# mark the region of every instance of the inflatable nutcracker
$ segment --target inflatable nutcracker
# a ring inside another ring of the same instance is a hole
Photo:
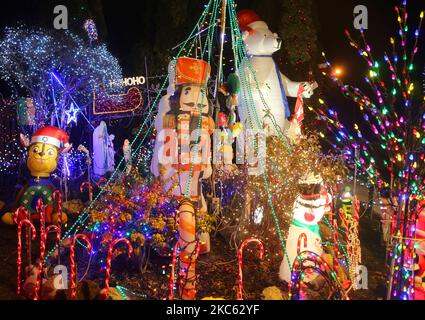
[[[208,99],[206,85],[209,77],[210,67],[205,61],[181,56],[175,63],[175,90],[169,99],[169,111],[157,116],[162,118],[162,131],[157,133],[156,141],[159,145],[158,152],[158,159],[153,159],[153,163],[158,163],[158,168],[150,168],[159,173],[159,178],[163,183],[165,190],[171,190],[174,195],[181,199],[181,205],[179,209],[179,244],[181,249],[180,260],[180,271],[182,278],[180,292],[182,299],[194,299],[196,294],[195,285],[196,276],[195,271],[196,252],[198,241],[196,235],[196,213],[201,214],[207,210],[206,203],[202,194],[201,180],[209,178],[212,172],[211,161],[211,141],[210,136],[213,132],[215,127],[212,117],[212,105]]]

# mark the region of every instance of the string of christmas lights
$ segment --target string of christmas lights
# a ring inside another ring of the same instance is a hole
[[[339,119],[337,112],[327,107],[324,99],[319,99],[320,109],[316,111],[317,116],[328,124],[327,128],[336,138],[335,145],[345,150],[345,156],[368,175],[369,181],[380,189],[389,188],[391,193],[399,198],[396,216],[396,227],[392,242],[393,248],[390,257],[394,263],[390,266],[389,287],[390,297],[397,299],[411,299],[414,292],[413,283],[414,273],[411,265],[414,259],[414,250],[404,249],[412,246],[414,234],[414,226],[412,222],[414,207],[413,200],[423,197],[425,142],[424,134],[425,126],[425,99],[424,92],[415,88],[417,69],[415,62],[424,14],[420,12],[417,27],[411,30],[408,24],[407,1],[402,1],[401,5],[395,7],[398,28],[398,37],[390,37],[391,54],[384,53],[383,61],[375,59],[371,46],[366,39],[364,30],[360,30],[361,43],[354,40],[350,33],[345,31],[350,44],[366,62],[368,70],[364,80],[374,95],[369,95],[363,90],[350,84],[345,84],[340,75],[332,71],[332,64],[327,60],[328,71],[324,73],[340,88],[341,92],[357,106],[363,117],[364,121],[361,125],[356,123],[352,127],[344,124]]]

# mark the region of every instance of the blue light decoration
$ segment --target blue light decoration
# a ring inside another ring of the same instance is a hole
[[[75,122],[76,125],[77,123],[77,117],[79,112],[81,112],[82,116],[83,116],[89,126],[94,130],[94,127],[81,110],[77,103],[74,99],[72,95],[68,93],[70,100],[72,101],[69,109],[65,111],[65,115],[67,120],[67,124],[68,126],[71,122]],[[63,82],[59,76],[54,72],[52,70],[51,74],[50,72],[52,81],[54,79],[56,83],[60,85],[61,88],[67,92],[68,92]],[[54,86],[52,86],[53,96],[54,94]],[[56,101],[54,98],[54,100],[56,106]]]
[[[67,120],[67,125],[68,125],[73,122],[73,123],[77,124],[78,113],[80,112],[80,109],[75,107],[74,103],[71,102],[70,107],[69,109],[65,111],[65,113]]]

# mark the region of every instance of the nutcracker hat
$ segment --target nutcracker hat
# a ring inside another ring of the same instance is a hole
[[[253,10],[245,9],[238,11],[237,16],[238,24],[241,31],[251,31],[251,27],[249,25],[255,22],[259,21],[263,21]]]
[[[31,139],[31,144],[41,142],[39,143],[44,143],[53,145],[58,148],[65,147],[69,147],[69,137],[67,133],[63,130],[59,128],[51,126],[47,126],[37,130],[33,135]]]
[[[204,85],[209,78],[210,72],[210,67],[208,63],[202,60],[186,57],[179,57],[176,62],[176,84],[186,84],[190,83],[195,84]]]

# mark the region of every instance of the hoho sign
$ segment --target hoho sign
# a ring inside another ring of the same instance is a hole
[[[131,76],[133,77],[129,77],[122,79],[122,84],[124,87],[128,87],[137,86],[145,84],[146,81],[144,76]],[[109,83],[111,87],[112,86],[116,84],[116,82],[112,81]]]

